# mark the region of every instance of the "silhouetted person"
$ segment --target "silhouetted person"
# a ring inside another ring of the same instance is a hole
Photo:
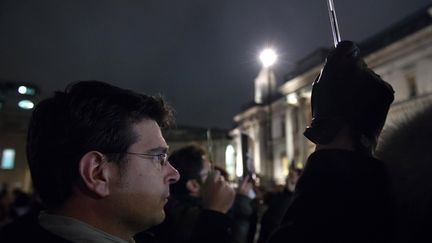
[[[432,137],[432,103],[427,104],[417,104],[416,108],[416,112],[404,115],[393,124],[385,129],[376,156],[385,161],[388,169],[389,181],[394,209],[393,213],[397,227],[396,242],[406,243],[411,242],[432,242],[432,234],[430,230],[432,215],[432,151],[429,145]]]
[[[0,229],[6,224],[10,221],[9,209],[10,203],[11,205],[9,194],[8,185],[7,183],[3,183],[0,192]]]
[[[267,208],[263,215],[261,219],[261,224],[259,236],[258,243],[266,243],[271,233],[276,229],[277,229],[282,222],[284,216],[291,202],[296,185],[299,178],[302,172],[302,170],[295,167],[295,163],[291,162],[289,169],[289,173],[286,179],[286,183],[282,191],[279,191],[275,193],[267,193],[271,195],[266,195],[267,201]]]
[[[25,193],[18,189],[19,190],[14,190],[15,198],[14,202],[11,205],[9,214],[11,215],[11,223],[5,225],[3,230],[9,232],[12,236],[14,231],[17,235],[25,233],[27,228],[30,228],[38,224],[38,217],[41,211],[44,207],[37,194],[38,193],[34,193],[29,195]]]
[[[352,42],[344,41],[337,45],[336,49],[329,54],[322,72],[313,85],[311,102],[313,119],[311,125],[306,130],[304,134],[307,138],[316,144],[316,151],[309,156],[303,173],[298,182],[292,202],[285,216],[283,225],[272,236],[269,242],[388,242],[390,235],[389,200],[386,182],[384,163],[372,156],[377,140],[386,118],[389,107],[394,98],[394,92],[390,85],[369,69],[359,56],[359,50]]]
[[[161,133],[161,128],[169,124],[172,119],[171,110],[161,98],[144,95],[96,81],[74,83],[63,92],[56,92],[54,96],[39,103],[34,109],[29,126],[27,141],[27,157],[34,185],[47,209],[40,214],[38,219],[34,224],[23,227],[21,232],[3,231],[0,236],[0,242],[133,242],[132,236],[137,233],[163,221],[165,217],[164,208],[169,196],[169,185],[179,180],[179,174],[166,159],[168,147]]]
[[[29,194],[26,193],[20,189],[17,188],[13,190],[13,196],[14,198],[11,204],[9,209],[10,211],[10,216],[14,219],[15,219],[28,213],[31,209],[32,204],[32,200]]]

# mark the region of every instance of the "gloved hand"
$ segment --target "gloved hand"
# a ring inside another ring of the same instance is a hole
[[[312,123],[306,130],[304,134],[307,138],[316,144],[327,144],[332,141],[336,134],[343,126],[348,125],[352,129],[366,138],[371,139],[377,136],[382,128],[390,105],[394,98],[392,87],[384,81],[370,69],[366,65],[359,55],[360,50],[353,42],[347,41],[342,41],[337,46],[328,56],[323,69],[313,84],[311,101],[312,115]]]

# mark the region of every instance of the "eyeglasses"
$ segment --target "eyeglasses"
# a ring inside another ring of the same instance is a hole
[[[157,162],[158,166],[159,164],[161,168],[167,165],[168,161],[168,157],[167,153],[155,154],[136,153],[131,152],[127,152],[124,154],[134,155],[144,159],[148,158],[152,158],[153,162]]]

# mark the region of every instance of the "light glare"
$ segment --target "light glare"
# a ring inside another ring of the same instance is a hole
[[[14,168],[15,150],[10,148],[5,148],[7,149],[4,149],[2,154],[0,166],[1,169],[12,169]]]
[[[296,93],[291,93],[286,96],[287,102],[289,104],[293,105],[297,105],[298,103],[298,98]]]
[[[26,94],[27,92],[27,87],[25,86],[19,86],[18,91],[20,94]]]
[[[269,67],[273,65],[276,61],[277,60],[277,56],[274,50],[269,48],[267,48],[261,52],[260,57],[259,57],[264,67]]]
[[[19,93],[23,95],[31,95],[31,96],[35,95],[36,91],[34,87],[21,85],[21,86],[18,87],[18,93]]]
[[[18,104],[19,107],[23,109],[32,109],[34,107],[34,103],[28,100],[21,100]]]

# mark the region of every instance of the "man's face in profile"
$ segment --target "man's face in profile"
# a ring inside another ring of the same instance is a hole
[[[119,170],[118,176],[112,186],[114,192],[111,197],[113,204],[113,208],[117,213],[118,219],[129,225],[138,231],[146,229],[163,221],[165,217],[164,208],[169,196],[169,185],[179,180],[179,172],[167,162],[164,164],[158,155],[167,153],[168,147],[161,133],[160,128],[156,122],[152,120],[145,119],[133,126],[133,130],[138,137],[137,142],[131,145],[127,152],[141,154],[146,154],[146,156],[139,156],[131,154],[127,154],[125,164]]]

